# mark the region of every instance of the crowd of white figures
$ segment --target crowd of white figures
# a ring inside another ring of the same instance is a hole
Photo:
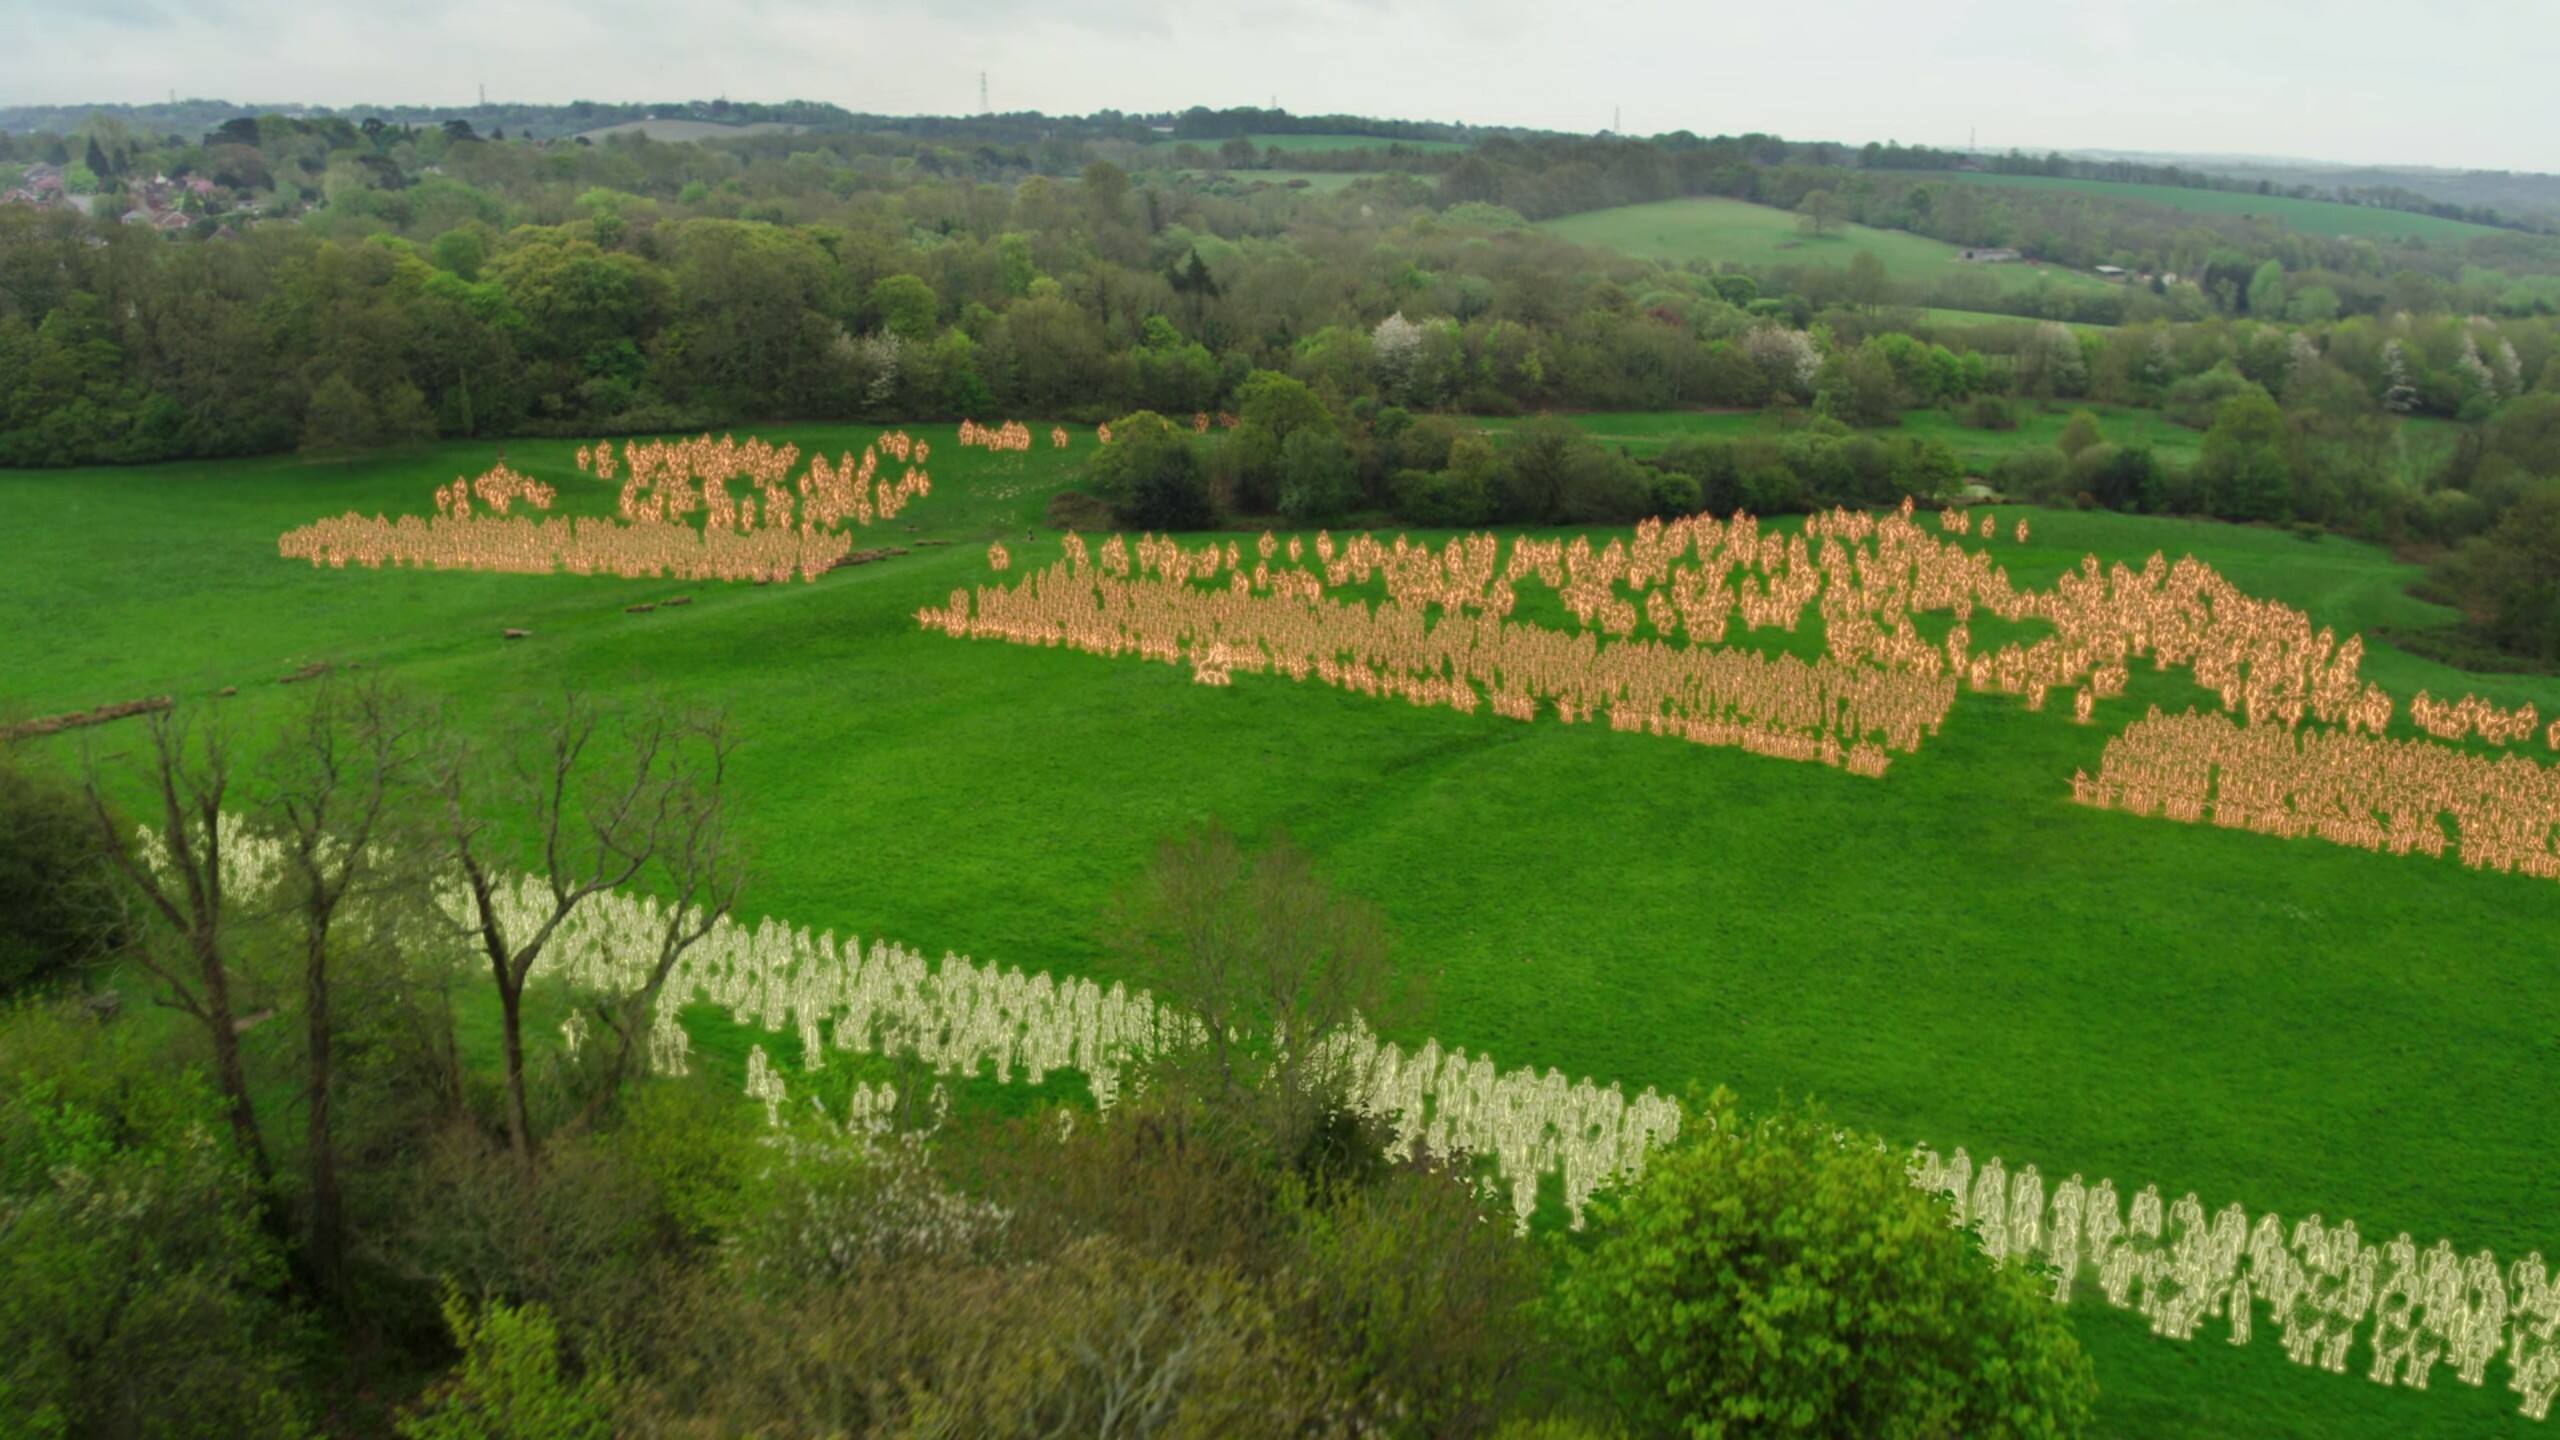
[[[2525,1415],[2543,1420],[2560,1385],[2560,1279],[2536,1251],[2504,1269],[2487,1249],[2462,1256],[2444,1239],[2421,1251],[2408,1235],[2367,1246],[2351,1220],[2330,1226],[2317,1214],[2293,1224],[2231,1204],[2209,1219],[2193,1192],[2167,1203],[2153,1184],[2124,1200],[2110,1179],[2087,1185],[2077,1173],[2050,1188],[2031,1164],[2012,1175],[1998,1157],[1976,1166],[1961,1147],[1948,1160],[1921,1146],[1907,1165],[1913,1185],[1949,1197],[1952,1223],[1974,1226],[1988,1255],[2051,1265],[2056,1302],[2069,1302],[2088,1282],[2111,1307],[2137,1309],[2156,1335],[2185,1342],[2218,1317],[2232,1344],[2248,1344],[2262,1312],[2289,1359],[2342,1374],[2355,1357],[2373,1381],[2424,1388],[2439,1365],[2476,1387],[2500,1352]],[[1120,1069],[1183,1035],[1183,1020],[1142,992],[1018,972],[948,954],[938,965],[893,942],[841,942],[767,919],[755,926],[723,924],[686,961],[662,998],[660,1064],[681,1067],[685,1045],[672,1013],[683,1004],[716,1003],[742,1024],[798,1034],[805,1067],[820,1068],[829,1049],[918,1059],[942,1077],[1042,1082],[1053,1070],[1081,1071],[1103,1106],[1118,1095]],[[1620,1088],[1426,1043],[1409,1052],[1355,1029],[1329,1042],[1363,1107],[1396,1122],[1396,1144],[1488,1160],[1493,1198],[1508,1201],[1522,1230],[1540,1205],[1543,1178],[1558,1176],[1563,1209],[1577,1228],[1592,1195],[1612,1182],[1641,1175],[1647,1155],[1679,1135],[1680,1107],[1649,1089],[1630,1100]],[[614,896],[585,916],[545,972],[559,982],[612,990],[629,985],[664,921],[650,901]],[[789,1079],[758,1047],[750,1061],[749,1091],[777,1121],[791,1099]],[[854,1089],[848,1123],[871,1129],[895,1096],[865,1085]]]
[[[1142,991],[997,967],[948,953],[938,962],[892,941],[811,932],[767,919],[752,926],[724,920],[682,957],[663,990],[653,1020],[651,1064],[672,1073],[688,1067],[689,1043],[677,1017],[686,1005],[716,1005],[744,1025],[797,1036],[804,1070],[820,1070],[830,1052],[915,1060],[943,1078],[1043,1084],[1055,1071],[1078,1073],[1102,1107],[1115,1103],[1126,1067],[1181,1040],[1190,1021]],[[1501,1070],[1488,1057],[1427,1042],[1410,1052],[1358,1030],[1331,1039],[1327,1059],[1343,1067],[1365,1107],[1397,1118],[1399,1144],[1487,1158],[1496,1184],[1524,1227],[1538,1206],[1544,1176],[1558,1176],[1564,1205],[1577,1224],[1589,1197],[1677,1133],[1678,1106],[1650,1091],[1634,1097],[1550,1070]],[[607,894],[588,901],[554,937],[535,976],[580,990],[625,994],[637,985],[666,918],[653,899]],[[548,891],[527,876],[499,895],[506,924],[531,924],[547,911]],[[752,1092],[777,1116],[789,1099],[788,1080],[769,1064],[759,1067]]]
[[[2217,1319],[2230,1344],[2249,1344],[2263,1315],[2292,1361],[2342,1374],[2354,1360],[2374,1382],[2424,1389],[2439,1366],[2477,1387],[2499,1356],[2526,1417],[2544,1420],[2560,1387],[2560,1278],[2536,1250],[2503,1268],[2489,1249],[2462,1255],[2445,1239],[2422,1251],[2406,1232],[2379,1246],[2365,1243],[2352,1219],[2331,1225],[2316,1213],[2293,1224],[2231,1204],[2209,1217],[2193,1191],[2167,1202],[2155,1183],[2125,1198],[2108,1178],[2087,1185],[2078,1173],[2050,1187],[2032,1163],[2012,1173],[1998,1156],[1977,1165],[1961,1146],[1948,1158],[1922,1144],[1905,1166],[1914,1186],[1948,1198],[1951,1223],[1974,1228],[1988,1256],[2050,1266],[2057,1304],[2093,1289],[2108,1305],[2141,1313],[2156,1336],[2187,1342]],[[664,1073],[688,1070],[690,1043],[678,1016],[686,1005],[717,1005],[740,1024],[798,1037],[803,1073],[824,1069],[829,1051],[915,1060],[943,1079],[1045,1082],[1054,1071],[1080,1073],[1100,1106],[1115,1102],[1124,1068],[1186,1037],[1186,1020],[1141,991],[1007,970],[948,953],[938,964],[895,942],[837,939],[767,918],[751,926],[722,919],[670,976],[653,1019],[650,1063]],[[1395,1145],[1489,1160],[1488,1184],[1525,1229],[1551,1173],[1573,1225],[1602,1186],[1641,1175],[1648,1154],[1679,1136],[1680,1107],[1649,1089],[1630,1100],[1620,1089],[1426,1043],[1409,1052],[1355,1029],[1329,1042],[1365,1107],[1396,1122]],[[606,892],[573,913],[534,972],[538,983],[606,994],[628,994],[639,982],[666,918],[654,900]],[[227,887],[245,900],[266,890],[282,872],[282,848],[247,831],[224,830]],[[746,1088],[777,1124],[792,1101],[792,1081],[759,1044],[749,1054]],[[869,1135],[885,1127],[896,1092],[864,1082],[850,1087],[842,1124]],[[509,925],[534,919],[548,897],[529,876],[499,895]],[[801,1080],[812,1114],[828,1115],[811,1081]],[[467,903],[457,887],[445,904],[458,922]],[[562,1037],[573,1052],[582,1035],[574,1016]]]
[[[2405,1231],[2383,1245],[2367,1244],[2351,1219],[2331,1226],[2315,1213],[2290,1226],[2271,1211],[2252,1216],[2235,1202],[2210,1217],[2192,1190],[2165,1205],[2157,1185],[2147,1185],[2126,1203],[2108,1179],[2088,1186],[2077,1173],[2048,1189],[2033,1164],[2011,1174],[1997,1156],[1977,1167],[1960,1146],[1949,1159],[1921,1146],[1908,1163],[1913,1184],[1948,1198],[1954,1224],[1974,1226],[1984,1250],[1997,1260],[2024,1259],[2051,1267],[2056,1302],[2068,1302],[2087,1276],[2108,1305],[2141,1313],[2155,1335],[2186,1342],[2216,1319],[2231,1345],[2249,1344],[2261,1310],[2292,1362],[2344,1374],[2352,1359],[2376,1383],[2424,1389],[2439,1365],[2476,1388],[2503,1352],[2508,1387],[2522,1397],[2521,1414],[2544,1420],[2560,1387],[2560,1278],[2537,1250],[2503,1268],[2489,1249],[2462,1256],[2443,1238],[2422,1252]]]

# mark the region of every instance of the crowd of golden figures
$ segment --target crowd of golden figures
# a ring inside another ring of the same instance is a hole
[[[2142,721],[2107,746],[2099,776],[2072,782],[2081,803],[2406,853],[2454,853],[2471,866],[2560,877],[2560,772],[2515,755],[2495,759],[2441,743],[2384,739],[2398,704],[2361,675],[2363,641],[2315,628],[2301,610],[2246,595],[2202,561],[2154,556],[2139,570],[2086,557],[2047,589],[2018,586],[1986,551],[1928,536],[1901,511],[1812,515],[1795,535],[1763,529],[1749,516],[1644,522],[1629,539],[1457,536],[1438,546],[1362,535],[1185,543],[1169,537],[1067,538],[1056,563],[918,612],[927,630],[1184,665],[1198,684],[1229,685],[1236,674],[1278,674],[1374,696],[1528,721],[1540,714],[1829,765],[1872,778],[1939,729],[1960,689],[2019,696],[2030,710],[2067,691],[2079,723],[2125,692],[2135,663],[2181,670],[2220,700],[2223,714]],[[2472,696],[2442,703],[2421,692],[2407,707],[2414,725],[2439,740],[2560,746],[2560,722],[2543,731],[2530,704],[2510,711]],[[1939,519],[1948,534],[1997,536],[1996,520],[1949,509]],[[1810,613],[1821,621],[1821,653],[1794,654],[1785,640]],[[1560,627],[1515,618],[1524,605],[1562,611]],[[996,548],[990,563],[1008,573],[1018,557]],[[1728,644],[1765,632],[1776,645]],[[1976,626],[2010,637],[1987,644]]]
[[[335,568],[402,566],[541,574],[561,573],[731,581],[812,580],[849,556],[853,538],[843,527],[885,522],[931,490],[928,443],[893,430],[833,462],[819,453],[794,475],[801,454],[794,445],[775,446],[754,437],[627,442],[619,453],[604,441],[577,450],[577,469],[599,481],[621,480],[617,517],[534,517],[514,510],[550,511],[557,491],[499,463],[483,475],[438,488],[433,517],[344,515],[300,527],[279,538],[280,554]]]
[[[2368,1245],[2351,1219],[2331,1225],[2316,1213],[2295,1223],[2233,1203],[2210,1215],[2192,1190],[2169,1202],[2155,1183],[2125,1197],[2108,1178],[2089,1185],[2078,1172],[2049,1187],[2036,1166],[1974,1161],[1962,1146],[1946,1157],[1921,1143],[1905,1165],[1913,1186],[1947,1198],[1952,1224],[1971,1228],[1994,1263],[2023,1261],[2047,1268],[2057,1304],[2093,1289],[2111,1307],[2139,1312],[2155,1336],[2185,1343],[2216,1321],[2229,1344],[2249,1344],[2263,1318],[2292,1362],[2344,1374],[2352,1361],[2375,1383],[2425,1389],[2439,1366],[2476,1388],[2500,1356],[2523,1415],[2542,1421],[2560,1390],[2560,1277],[2537,1250],[2504,1267],[2487,1248],[2464,1255],[2443,1238],[2422,1251],[2408,1233]],[[662,1073],[686,1073],[692,1062],[684,1009],[716,1006],[738,1024],[798,1039],[796,1077],[755,1047],[746,1087],[777,1122],[785,1110],[861,1130],[879,1126],[885,1094],[864,1082],[846,1088],[841,1119],[825,1106],[830,1052],[913,1060],[947,1083],[975,1079],[1042,1085],[1060,1071],[1081,1074],[1098,1106],[1115,1103],[1125,1069],[1196,1033],[1196,1022],[1146,994],[946,955],[937,963],[896,942],[819,934],[767,917],[750,925],[724,917],[677,963],[652,1012],[649,1062]],[[1415,1145],[1484,1162],[1484,1191],[1526,1227],[1552,1174],[1572,1225],[1601,1186],[1641,1175],[1649,1153],[1678,1136],[1680,1108],[1649,1089],[1638,1095],[1530,1066],[1505,1070],[1488,1057],[1426,1041],[1409,1052],[1355,1027],[1328,1040],[1327,1054],[1363,1108],[1392,1126],[1397,1154]],[[630,995],[641,985],[669,918],[654,899],[606,891],[569,916],[533,972],[536,984],[579,996]],[[268,893],[285,872],[281,845],[226,826],[227,890],[249,900]],[[504,922],[531,925],[549,914],[550,892],[528,875],[498,889]],[[574,1008],[561,1040],[573,1054],[585,1032]],[[471,912],[458,885],[443,902],[458,923]]]

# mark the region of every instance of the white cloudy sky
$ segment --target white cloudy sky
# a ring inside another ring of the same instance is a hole
[[[2547,68],[2560,49],[2560,5],[2544,0],[1952,0],[1250,0],[552,0],[433,0],[397,6],[329,0],[0,0],[0,103],[146,100],[177,93],[249,101],[467,103],[477,82],[502,99],[814,98],[885,114],[973,110],[982,68],[997,108],[1074,112],[1279,103],[1297,113],[1334,111],[1586,130],[1604,128],[1619,105],[1629,132],[1765,130],[1793,137],[1962,144],[1972,128],[1984,144],[2253,153],[2365,162],[2560,170],[2560,93]]]

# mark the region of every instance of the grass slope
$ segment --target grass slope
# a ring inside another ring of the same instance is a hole
[[[1940,178],[1961,183],[2050,190],[2059,189],[2198,213],[2273,219],[2293,231],[2316,235],[2458,243],[2478,237],[2512,233],[2489,226],[2409,212],[2335,202],[2153,184],[1967,172],[1945,174]]]
[[[1844,224],[1818,239],[1803,233],[1793,212],[1726,198],[1694,198],[1609,208],[1543,221],[1541,227],[1572,241],[1671,263],[1721,262],[1749,268],[1820,265],[1840,268],[1860,249],[1874,254],[1894,282],[1927,286],[1961,273],[1988,276],[2000,284],[2004,293],[2018,293],[2046,284],[2087,293],[2112,288],[2097,277],[2057,267],[2022,263],[1974,265],[1958,259],[1959,247],[1905,231]]]
[[[226,713],[245,750],[296,700],[273,680],[310,659],[361,660],[491,726],[566,685],[722,702],[741,726],[739,817],[758,859],[748,910],[1038,968],[1116,975],[1098,917],[1161,834],[1216,815],[1249,837],[1292,833],[1332,879],[1384,908],[1406,962],[1436,977],[1429,1033],[1500,1059],[1672,1089],[1721,1080],[1754,1100],[1813,1093],[1851,1124],[2088,1177],[2359,1223],[2366,1235],[2546,1252],[2560,1157],[2545,1097],[2560,1038],[2560,990],[2541,969],[2560,922],[2560,885],[2071,807],[2066,784],[2145,703],[2189,704],[2193,687],[2147,671],[2087,729],[2005,698],[1965,696],[1940,735],[1881,781],[1589,726],[1453,715],[1252,676],[1215,690],[1168,666],[922,634],[911,612],[987,577],[980,542],[1001,535],[1024,564],[1054,557],[1057,538],[1021,536],[1086,450],[1007,457],[960,451],[947,427],[933,427],[936,493],[862,542],[963,541],[801,584],[759,587],[311,568],[275,555],[280,530],[342,510],[424,513],[431,486],[486,465],[483,446],[326,465],[292,459],[0,475],[0,694],[33,713],[239,685]],[[2250,1347],[2151,1340],[2136,1319],[2084,1305],[2107,1435],[2462,1437],[2527,1433],[2502,1385],[2409,1392],[2293,1367],[2264,1325]],[[2243,585],[2342,628],[2439,623],[2445,614],[2401,593],[2412,572],[2370,547],[2268,531],[2099,514],[2033,512],[2034,543],[1996,549],[2013,576],[2045,582],[2090,551],[2112,560],[2195,551]],[[2472,678],[2380,646],[2368,672],[2389,686],[2560,706],[2560,679]],[[516,442],[509,462],[562,487],[565,508],[603,514],[612,488],[576,475],[565,443]],[[732,1073],[753,1035],[705,1022],[705,1060]],[[795,426],[768,435],[831,451],[863,443],[869,431]],[[683,591],[697,603],[635,617],[622,606]],[[108,727],[84,738],[112,754],[136,732]]]
[[[1386,172],[1371,171],[1351,172],[1261,170],[1218,171],[1211,170],[1183,170],[1176,173],[1193,180],[1229,182],[1242,189],[1262,184],[1289,189],[1305,189],[1320,193],[1332,193],[1346,188],[1357,181],[1378,178]]]
[[[1314,152],[1327,153],[1361,150],[1384,150],[1393,146],[1419,152],[1454,152],[1469,148],[1461,142],[1437,140],[1401,139],[1373,135],[1372,134],[1252,134],[1245,137],[1259,150],[1277,149],[1286,152]],[[1223,142],[1217,138],[1163,136],[1152,142],[1159,145],[1191,144],[1212,152]]]
[[[2204,433],[2171,423],[2157,411],[2124,406],[2059,402],[2045,407],[2018,406],[2016,427],[2002,432],[1968,427],[1937,408],[1905,411],[1900,427],[1867,432],[1878,436],[1921,435],[1945,441],[1971,473],[1985,473],[2003,457],[2021,448],[2056,444],[2073,411],[2086,408],[2099,419],[2102,438],[2110,443],[2147,445],[2166,463],[2187,467],[2199,459]],[[1657,453],[1685,435],[1730,439],[1751,434],[1782,434],[1782,421],[1768,411],[1653,411],[1645,412],[1577,412],[1564,417],[1601,440],[1640,456]],[[2403,473],[2414,482],[2435,470],[2458,438],[2460,427],[2452,422],[2420,418],[2400,422]],[[1499,435],[1527,422],[1525,418],[1484,418],[1469,422]]]

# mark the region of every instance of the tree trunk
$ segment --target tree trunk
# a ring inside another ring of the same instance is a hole
[[[498,972],[498,989],[501,1002],[503,1039],[507,1094],[507,1116],[511,1149],[529,1170],[535,1161],[535,1144],[527,1106],[521,1026],[521,986],[513,983],[502,965]]]
[[[227,968],[210,940],[199,937],[198,960],[205,990],[205,1022],[213,1045],[218,1081],[229,1100],[232,1127],[262,1189],[272,1181],[272,1167],[259,1132],[240,1054],[239,1036],[228,991]]]
[[[307,1261],[316,1287],[325,1295],[336,1295],[343,1270],[344,1238],[343,1206],[339,1188],[332,1132],[332,1062],[330,1001],[327,970],[327,929],[324,922],[311,931],[306,955],[307,1077],[306,1141],[310,1211]]]

